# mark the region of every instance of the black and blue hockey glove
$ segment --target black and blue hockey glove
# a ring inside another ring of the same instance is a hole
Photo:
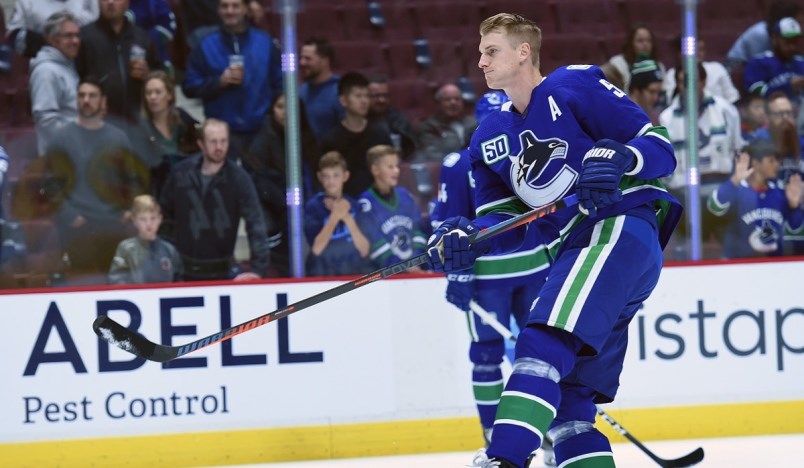
[[[447,301],[454,305],[459,309],[466,312],[470,311],[469,303],[474,298],[475,294],[474,276],[471,270],[465,270],[467,271],[451,273],[447,275],[448,285],[446,291],[446,297]]]
[[[433,271],[450,273],[471,268],[477,258],[487,252],[489,247],[488,239],[478,243],[470,244],[469,236],[479,231],[470,224],[469,220],[460,216],[446,219],[434,232],[428,241],[427,250],[429,265]]]
[[[610,139],[602,139],[597,142],[595,146],[588,151],[584,157],[581,170],[576,187],[579,209],[583,213],[591,217],[596,216],[598,210],[605,208],[619,202],[622,198],[622,193],[618,187],[622,176],[636,166],[637,159],[633,151],[625,145]]]

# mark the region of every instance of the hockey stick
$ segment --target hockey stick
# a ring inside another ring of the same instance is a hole
[[[214,344],[231,339],[235,336],[343,294],[363,286],[385,278],[426,262],[428,257],[426,252],[409,259],[368,274],[287,306],[211,335],[179,346],[162,345],[152,342],[135,331],[127,329],[107,316],[100,316],[93,322],[93,329],[100,338],[128,352],[145,359],[157,362],[166,362]],[[493,226],[481,230],[469,237],[470,243],[480,241],[543,217],[577,203],[576,195],[571,195],[553,203],[508,219]]]
[[[664,459],[659,457],[644,445],[617,422],[599,406],[596,405],[597,413],[607,422],[612,425],[615,430],[632,442],[659,465],[668,468],[676,468],[692,466],[702,461],[704,457],[704,450],[700,447],[688,454],[679,458],[673,459]],[[485,310],[475,300],[471,300],[469,305],[471,310],[504,337],[514,343],[517,341],[512,332],[504,325],[496,319],[496,317]]]

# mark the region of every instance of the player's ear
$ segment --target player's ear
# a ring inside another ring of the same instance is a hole
[[[350,172],[348,170],[344,170],[343,181],[344,183],[348,181],[350,176]]]
[[[518,46],[519,56],[520,60],[523,61],[530,60],[532,53],[531,45],[527,42],[523,42]]]

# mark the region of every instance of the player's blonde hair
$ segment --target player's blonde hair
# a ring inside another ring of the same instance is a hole
[[[142,213],[161,213],[161,209],[156,199],[152,196],[147,194],[142,194],[144,195],[139,195],[134,198],[132,204],[132,213],[134,216],[138,215]]]
[[[532,63],[535,67],[539,67],[539,57],[542,40],[542,34],[540,28],[533,22],[521,15],[509,13],[500,13],[486,19],[480,24],[479,31],[481,36],[485,35],[492,32],[501,32],[506,34],[512,47],[516,48],[523,43],[529,43],[531,50],[531,59]]]
[[[394,155],[399,157],[399,150],[389,145],[381,145],[383,144],[373,146],[367,150],[366,158],[367,160],[367,165],[370,167],[377,163],[382,157],[389,155]]]

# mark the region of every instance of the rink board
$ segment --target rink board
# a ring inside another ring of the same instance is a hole
[[[132,360],[129,355],[98,341],[89,325],[103,312],[157,342],[182,344],[341,284],[312,281],[121,289],[96,289],[0,294],[0,309],[8,329],[0,345],[0,362],[0,458],[12,466],[83,466],[87,464],[189,466],[465,450],[475,449],[481,442],[469,381],[468,343],[463,315],[443,300],[444,278],[419,276],[378,282],[240,336],[225,346],[213,346],[177,361],[172,367]],[[643,440],[804,432],[804,387],[804,296],[799,291],[804,272],[803,261],[665,268],[659,286],[631,326],[631,341],[618,401],[606,410]],[[597,425],[615,436],[603,421]]]

